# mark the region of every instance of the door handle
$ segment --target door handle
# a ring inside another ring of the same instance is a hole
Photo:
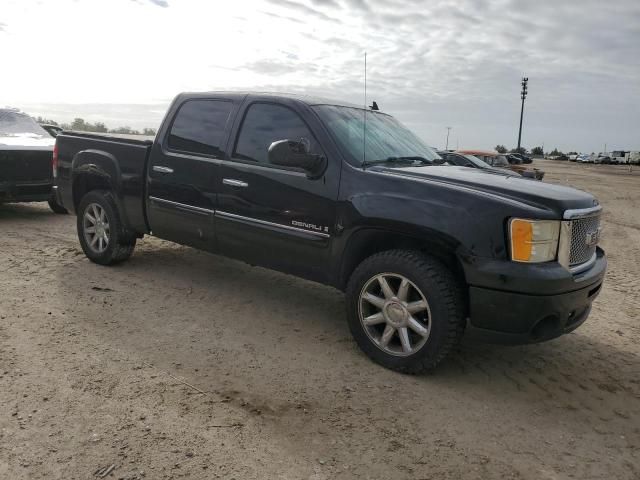
[[[235,187],[248,187],[248,183],[240,180],[224,178],[222,182],[223,184]]]
[[[168,167],[155,165],[151,168],[153,168],[153,171],[161,173],[173,173],[174,171],[173,169]]]

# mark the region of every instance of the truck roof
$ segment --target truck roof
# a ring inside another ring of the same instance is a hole
[[[349,107],[353,108],[364,109],[363,105],[358,105],[346,102],[317,96],[302,94],[275,92],[234,91],[209,91],[207,92],[184,92],[178,95],[186,98],[197,97],[217,96],[221,97],[240,99],[248,95],[255,97],[272,100],[281,100],[296,101],[310,105],[329,105]]]

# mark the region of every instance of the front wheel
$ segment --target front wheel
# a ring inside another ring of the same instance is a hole
[[[418,373],[435,368],[460,340],[464,329],[464,303],[459,284],[449,270],[440,261],[416,251],[404,250],[391,250],[371,256],[360,264],[350,278],[347,289],[348,322],[351,332],[359,346],[371,359],[387,368],[407,373]]]
[[[109,191],[95,190],[86,194],[82,199],[78,208],[77,225],[78,236],[82,248],[85,254],[91,261],[103,265],[110,265],[124,261],[130,257],[135,247],[136,237],[126,231],[119,217],[117,207],[112,195]]]

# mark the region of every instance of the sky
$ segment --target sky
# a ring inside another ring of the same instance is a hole
[[[430,145],[444,149],[449,126],[449,148],[491,148],[500,143],[512,149],[517,143],[522,76],[529,77],[529,91],[525,104],[522,146],[589,152],[617,149],[640,149],[640,0],[233,0],[0,0],[0,107],[11,106],[64,123],[77,117],[106,123],[108,127],[158,127],[173,96],[182,91],[243,90],[307,93],[364,105],[364,57],[367,53],[367,102],[376,101],[382,110],[395,116]]]

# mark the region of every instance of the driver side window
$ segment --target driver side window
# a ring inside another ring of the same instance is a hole
[[[268,150],[271,143],[281,140],[304,141],[308,144],[310,153],[319,153],[319,148],[316,141],[308,128],[297,113],[290,109],[281,105],[262,103],[255,103],[250,106],[245,115],[236,143],[233,154],[233,158],[240,160],[257,163],[263,165],[269,165],[268,156]]]

